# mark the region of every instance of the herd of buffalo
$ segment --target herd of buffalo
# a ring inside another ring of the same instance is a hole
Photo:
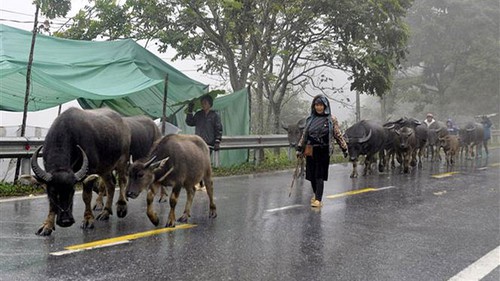
[[[365,156],[363,175],[370,174],[372,165],[378,161],[379,173],[390,167],[396,169],[396,161],[400,163],[401,173],[409,173],[413,167],[422,167],[422,159],[423,155],[430,157],[432,161],[441,161],[440,150],[444,150],[447,166],[453,166],[460,151],[468,158],[478,157],[481,152],[484,139],[483,124],[475,122],[470,122],[455,134],[450,133],[445,123],[437,121],[428,126],[424,123],[414,118],[404,118],[384,123],[373,120],[361,120],[345,130],[344,137],[348,145],[349,159],[353,164],[352,178],[357,177],[357,162],[359,156]],[[295,147],[306,125],[305,119],[301,119],[295,124],[281,124],[287,132],[290,145]]]
[[[188,220],[196,186],[205,186],[209,199],[209,217],[213,218],[217,216],[213,195],[212,173],[209,148],[201,138],[195,135],[182,135],[174,134],[162,136],[154,121],[145,116],[125,117],[110,109],[85,110],[70,108],[58,116],[48,131],[43,145],[34,152],[30,163],[36,180],[45,186],[49,204],[49,212],[46,219],[36,232],[37,235],[48,236],[55,230],[55,226],[68,227],[75,223],[73,216],[73,200],[76,185],[81,183],[85,208],[81,228],[86,229],[94,228],[94,220],[107,220],[113,213],[112,208],[115,186],[119,184],[119,195],[116,204],[117,217],[124,218],[127,213],[127,198],[137,198],[143,190],[147,190],[147,216],[154,225],[158,225],[160,220],[152,205],[156,193],[166,194],[165,186],[173,186],[169,200],[170,208],[166,226],[175,227],[175,209],[181,188],[187,191],[187,199],[183,215],[176,220],[184,223]],[[396,160],[401,164],[401,172],[407,173],[414,167],[422,167],[422,155],[426,150],[435,161],[441,148],[445,151],[447,165],[453,165],[457,153],[462,147],[469,158],[480,150],[483,140],[483,128],[481,124],[472,122],[463,128],[458,135],[449,134],[445,124],[437,121],[428,127],[412,117],[383,124],[372,120],[363,120],[346,129],[344,136],[348,144],[348,153],[353,166],[351,177],[358,177],[356,165],[359,155],[365,155],[364,175],[371,173],[370,167],[379,159],[378,168],[381,172],[390,165],[394,169]],[[282,126],[287,130],[291,146],[295,146],[305,126],[305,119],[295,124]],[[91,207],[93,190],[99,193],[95,207]],[[43,159],[43,169],[37,162],[41,152]],[[94,217],[93,210],[101,212]],[[101,204],[105,195],[107,203]]]
[[[209,198],[209,217],[213,218],[217,216],[213,195],[212,174],[209,149],[203,140],[195,135],[173,135],[162,136],[154,121],[145,116],[125,117],[109,109],[84,110],[71,107],[57,117],[50,128],[45,138],[44,144],[35,151],[30,162],[36,179],[44,185],[49,201],[49,214],[35,234],[48,237],[55,229],[55,224],[62,227],[69,227],[75,223],[73,216],[73,200],[76,184],[82,184],[85,209],[81,228],[86,229],[94,228],[94,220],[107,220],[112,213],[112,204],[117,178],[120,192],[116,207],[117,216],[121,218],[127,215],[127,198],[136,198],[142,190],[147,189],[147,216],[154,225],[159,225],[159,219],[152,205],[156,191],[164,192],[162,186],[172,186],[172,192],[169,200],[170,210],[166,226],[175,227],[175,208],[182,186],[188,192],[184,213],[177,221],[184,222],[188,220],[195,191],[195,186],[199,184],[205,187]],[[93,189],[99,191],[98,201],[106,194],[106,203],[95,218],[91,206]],[[38,158],[41,151],[43,157],[44,169],[38,163]]]

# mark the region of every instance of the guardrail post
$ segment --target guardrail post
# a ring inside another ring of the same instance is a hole
[[[20,159],[21,163],[21,175],[30,175],[31,173],[31,171],[30,158],[22,158]]]
[[[219,150],[215,151],[215,149],[212,154],[213,154],[213,163],[214,167],[218,168],[220,165],[219,154]]]

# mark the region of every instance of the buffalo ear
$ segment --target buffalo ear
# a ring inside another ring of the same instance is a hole
[[[303,119],[299,120],[298,124],[297,124],[299,128],[300,129],[304,129],[306,125],[306,120],[305,118],[301,118]]]
[[[288,125],[286,124],[282,121],[280,121],[281,125],[282,128],[286,131],[288,131]]]

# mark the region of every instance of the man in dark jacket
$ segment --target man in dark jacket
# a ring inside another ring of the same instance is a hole
[[[209,95],[205,95],[201,97],[201,105],[202,109],[194,114],[192,113],[194,105],[192,102],[188,106],[188,110],[186,118],[186,124],[189,126],[195,126],[195,134],[201,137],[207,144],[211,149],[215,150],[219,150],[222,136],[222,131],[223,129],[219,115],[215,111],[211,109],[213,105],[213,98]]]

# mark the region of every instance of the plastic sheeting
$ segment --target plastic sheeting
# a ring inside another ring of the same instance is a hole
[[[166,115],[178,125],[184,134],[194,134],[194,128],[186,126],[182,103],[205,94],[209,87],[188,77],[139,45],[132,40],[107,41],[101,42],[63,39],[39,34],[36,38],[28,110],[35,111],[54,107],[72,100],[77,99],[82,108],[109,107],[125,116],[146,115],[155,119],[163,116],[163,104],[166,95],[167,107]],[[28,60],[32,37],[31,32],[0,24],[0,110],[23,112],[26,87],[26,76]],[[247,88],[234,93],[216,97],[213,108],[219,112],[223,126],[223,136],[249,135],[249,104]],[[248,161],[248,150],[222,150],[220,154],[220,165],[226,167]],[[165,84],[167,80],[167,90],[165,94]]]

